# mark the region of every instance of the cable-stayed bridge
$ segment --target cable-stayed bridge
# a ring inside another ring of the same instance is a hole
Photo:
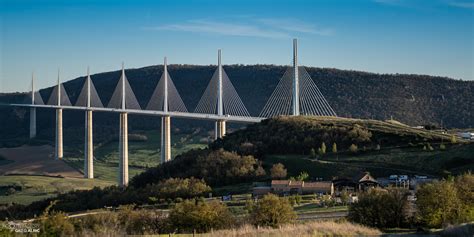
[[[119,148],[119,175],[118,184],[125,187],[128,183],[128,114],[141,114],[161,117],[161,163],[171,160],[171,118],[182,118],[208,120],[215,121],[215,138],[219,139],[226,135],[226,122],[245,123],[255,123],[267,118],[284,115],[337,116],[303,66],[298,66],[297,55],[297,40],[293,39],[293,65],[289,67],[280,80],[258,117],[251,116],[242,101],[221,64],[221,50],[218,50],[218,65],[207,87],[193,112],[189,112],[173,82],[167,70],[167,60],[165,56],[163,73],[157,84],[147,105],[142,109],[127,79],[123,63],[121,74],[114,91],[108,103],[103,103],[91,79],[88,68],[85,82],[75,103],[71,103],[66,91],[59,78],[59,70],[57,83],[48,99],[44,100],[35,88],[34,77],[32,77],[31,88],[31,93],[28,94],[24,104],[8,104],[9,106],[26,107],[30,109],[30,138],[34,138],[36,134],[36,108],[56,109],[56,126],[55,159],[63,159],[63,153],[62,110],[85,110],[85,141],[84,178],[93,178],[93,143],[92,118],[93,112],[106,112],[119,113],[120,117]]]

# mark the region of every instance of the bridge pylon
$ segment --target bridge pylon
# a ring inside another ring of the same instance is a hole
[[[88,67],[87,72],[87,76],[84,85],[80,94],[76,102],[76,106],[83,106],[87,108],[85,111],[85,131],[84,160],[84,178],[92,179],[94,178],[93,163],[94,152],[93,151],[93,130],[92,107],[103,107],[103,105],[94,86],[90,76],[90,72]]]
[[[221,61],[221,51],[219,48],[218,53],[218,66],[195,110],[196,113],[209,114],[214,114],[219,116],[215,123],[215,139],[222,138],[226,133],[226,123],[228,116],[232,115],[242,117],[251,117],[240,98],[223,68]]]

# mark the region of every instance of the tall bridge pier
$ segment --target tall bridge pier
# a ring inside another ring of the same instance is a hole
[[[63,133],[62,112],[63,112],[62,108],[57,108],[56,111],[56,140],[55,149],[56,147],[55,154],[55,158],[58,159],[62,159],[63,157]],[[61,86],[59,76],[59,70],[58,70],[57,91],[57,105],[61,107]]]
[[[167,162],[171,160],[171,128],[170,130],[171,125],[171,121],[170,116],[163,116],[161,119],[161,163],[163,163]]]
[[[129,181],[128,164],[128,114],[124,112],[123,111],[120,115],[119,148],[119,186],[123,187],[127,186]]]
[[[84,167],[84,177],[88,179],[94,179],[93,164],[93,129],[92,110],[89,109],[85,111],[85,134]],[[86,107],[89,108],[91,107],[91,81],[89,67],[88,69],[85,87],[86,85]]]
[[[84,177],[88,179],[93,179],[94,177],[93,164],[93,127],[92,114],[92,110],[86,110],[85,115],[85,147],[84,168]]]
[[[59,108],[57,108],[56,111],[56,133],[55,152],[55,158],[58,159],[62,159],[63,157],[63,136],[62,115],[63,109]]]
[[[161,118],[161,150],[160,148],[161,156],[161,162],[162,164],[171,160],[171,121],[170,116],[165,116]],[[164,75],[163,80],[164,78],[163,84],[164,82],[163,89],[164,94],[163,103],[163,109],[164,113],[169,111],[168,94],[168,76],[167,63],[167,59],[165,56],[164,61],[164,68],[163,73]]]
[[[218,73],[217,94],[217,113],[219,116],[223,116],[224,114],[223,97],[223,73],[221,61],[221,49],[219,49],[218,52]],[[215,139],[221,139],[225,136],[226,132],[226,124],[225,120],[217,120],[215,126]]]
[[[119,186],[123,187],[127,186],[129,181],[128,166],[128,114],[125,112],[121,112],[120,115],[119,143]],[[125,87],[126,80],[124,68],[124,65],[122,64],[121,97],[121,109],[124,110],[126,109],[126,100]]]
[[[36,108],[32,107],[31,109],[30,107],[30,127],[29,138],[32,139],[36,137]],[[34,78],[34,74],[32,74],[31,89],[32,87],[31,94],[31,104],[34,105],[35,103],[35,97]]]

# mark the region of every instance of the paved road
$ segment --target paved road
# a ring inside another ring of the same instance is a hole
[[[309,213],[299,214],[298,216],[298,220],[308,220],[327,219],[336,219],[343,218],[348,216],[348,212],[346,211],[340,211],[338,212],[327,212]]]

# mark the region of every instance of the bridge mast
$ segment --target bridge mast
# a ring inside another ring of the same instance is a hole
[[[92,110],[90,109],[91,105],[91,82],[89,66],[87,70],[86,87],[87,94],[86,97],[86,105],[87,109],[85,112],[85,150],[84,155],[85,153],[84,164],[84,177],[90,179],[94,179],[93,164],[93,133]]]
[[[165,163],[171,159],[171,142],[170,125],[171,127],[170,121],[170,117],[171,116],[167,115],[162,117],[161,126],[161,163]],[[165,56],[164,61],[164,72],[163,70],[164,75],[163,80],[164,78],[163,95],[164,93],[163,106],[163,110],[164,112],[168,112],[169,108],[168,97],[168,78],[167,63],[167,59]]]
[[[29,136],[31,140],[32,139],[36,137],[36,108],[32,107],[31,109],[30,107],[30,132]],[[35,93],[34,76],[34,72],[32,73],[31,86],[31,104],[34,105],[35,103]]]
[[[297,39],[293,39],[293,86],[292,115],[296,116],[300,115],[299,106],[299,83],[298,72],[297,53]]]
[[[57,107],[56,112],[56,147],[55,158],[58,159],[62,159],[63,157],[63,136],[62,115],[62,108]],[[57,90],[57,106],[61,106],[61,91],[60,74],[60,70],[58,69]]]
[[[221,49],[219,49],[218,52],[218,77],[217,96],[218,94],[217,101],[217,113],[220,117],[224,115],[223,102],[223,73],[221,61]],[[222,119],[216,121],[215,128],[215,139],[217,139],[221,138],[225,135],[226,131],[226,121]]]
[[[128,185],[129,178],[128,171],[128,117],[126,112],[121,112],[120,114],[119,149],[119,186],[124,187]],[[122,62],[122,77],[121,75],[122,82],[121,86],[122,92],[121,97],[122,95],[121,107],[124,111],[126,109],[125,82],[126,79],[125,76],[124,64]]]

